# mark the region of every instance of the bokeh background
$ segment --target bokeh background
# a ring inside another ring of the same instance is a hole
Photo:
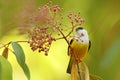
[[[90,73],[97,75],[103,78],[103,80],[120,80],[120,28],[120,0],[51,0],[54,4],[58,5],[63,8],[64,8],[64,13],[63,11],[64,16],[66,16],[68,12],[79,12],[80,10],[81,16],[85,18],[85,22],[82,26],[86,29],[88,30],[90,39],[92,43],[91,48],[88,55],[86,56],[85,61],[88,66]],[[28,65],[30,69],[31,75],[31,80],[70,80],[70,75],[66,73],[67,66],[69,61],[69,57],[67,55],[67,45],[65,41],[64,40],[60,40],[58,41],[53,43],[49,52],[49,56],[45,56],[44,54],[36,52],[33,52],[30,48],[28,44],[21,43],[22,46],[25,52],[26,58],[26,62]],[[49,2],[49,0],[0,0],[0,43],[6,43],[10,41],[22,40],[26,40],[28,36],[24,35],[19,35],[18,30],[17,31],[18,24],[21,25],[23,24],[21,17],[19,17],[19,13],[23,12],[22,15],[27,17],[30,13],[31,9],[39,7]],[[13,80],[27,80],[27,79],[22,70],[18,64],[14,55],[10,51],[9,55],[9,59],[8,59],[12,66],[13,70]],[[1,48],[0,53],[1,55],[2,50]],[[66,19],[64,23],[67,23]]]

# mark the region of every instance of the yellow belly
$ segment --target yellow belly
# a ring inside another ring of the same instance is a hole
[[[82,60],[87,53],[88,52],[88,48],[89,44],[87,43],[85,43],[87,44],[78,42],[75,40],[74,39],[71,45],[71,49],[69,49],[69,53],[72,57],[74,53],[75,55],[78,59],[80,62]]]

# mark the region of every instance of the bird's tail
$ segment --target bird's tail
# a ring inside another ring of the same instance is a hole
[[[72,65],[72,61],[71,58],[70,58],[67,70],[66,72],[69,74],[71,74]]]
[[[72,65],[71,74],[71,80],[79,80],[78,72],[77,65],[75,64]]]
[[[70,74],[71,74],[71,80],[78,80],[79,77],[78,74],[77,64],[75,62],[71,57],[70,59],[67,70],[66,72]]]

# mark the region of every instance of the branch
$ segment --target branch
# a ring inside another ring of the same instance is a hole
[[[9,42],[8,43],[3,45],[3,46],[0,47],[0,49],[7,46],[8,47],[13,41],[11,41]],[[15,42],[30,42],[28,41],[14,41]]]
[[[64,34],[60,29],[59,27],[55,27],[61,34],[63,37],[60,38],[56,38],[56,40],[61,39],[65,39],[65,41],[66,41],[68,45],[70,45],[69,42]]]
[[[62,34],[63,37],[57,38],[54,40],[65,39],[65,38],[67,39],[68,36],[70,36],[74,29],[74,26],[72,28],[71,31],[66,35],[63,34],[63,32],[59,29],[59,30],[56,28]],[[68,40],[67,40],[69,42]],[[63,35],[64,35],[64,36]]]
[[[75,26],[74,26],[72,22],[72,27],[71,31],[65,36],[68,37],[73,31]]]

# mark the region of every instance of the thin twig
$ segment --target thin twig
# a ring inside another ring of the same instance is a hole
[[[66,41],[68,45],[70,45],[69,42],[66,37],[60,29],[61,28],[57,27],[55,28],[60,32],[63,37],[59,38],[60,39],[65,39],[65,41]]]
[[[75,26],[72,24],[72,28],[71,31],[65,36],[68,37],[73,31]]]
[[[3,45],[3,46],[0,47],[0,49],[7,46],[7,47],[13,42],[30,42],[28,41],[12,41],[8,42],[8,43]]]
[[[9,48],[8,48],[10,52],[11,51],[14,55],[16,53],[13,51]]]
[[[66,36],[65,35],[64,36],[62,35],[63,37],[57,38],[55,40],[64,39],[65,36],[67,38],[68,36],[70,36],[74,29],[74,25],[71,30]],[[62,31],[60,30],[60,34]],[[62,34],[63,34],[63,33]],[[67,40],[68,41],[68,40]]]
[[[0,49],[4,47],[9,46],[9,44],[12,42],[8,42],[8,43],[3,45],[3,46],[0,47]]]

